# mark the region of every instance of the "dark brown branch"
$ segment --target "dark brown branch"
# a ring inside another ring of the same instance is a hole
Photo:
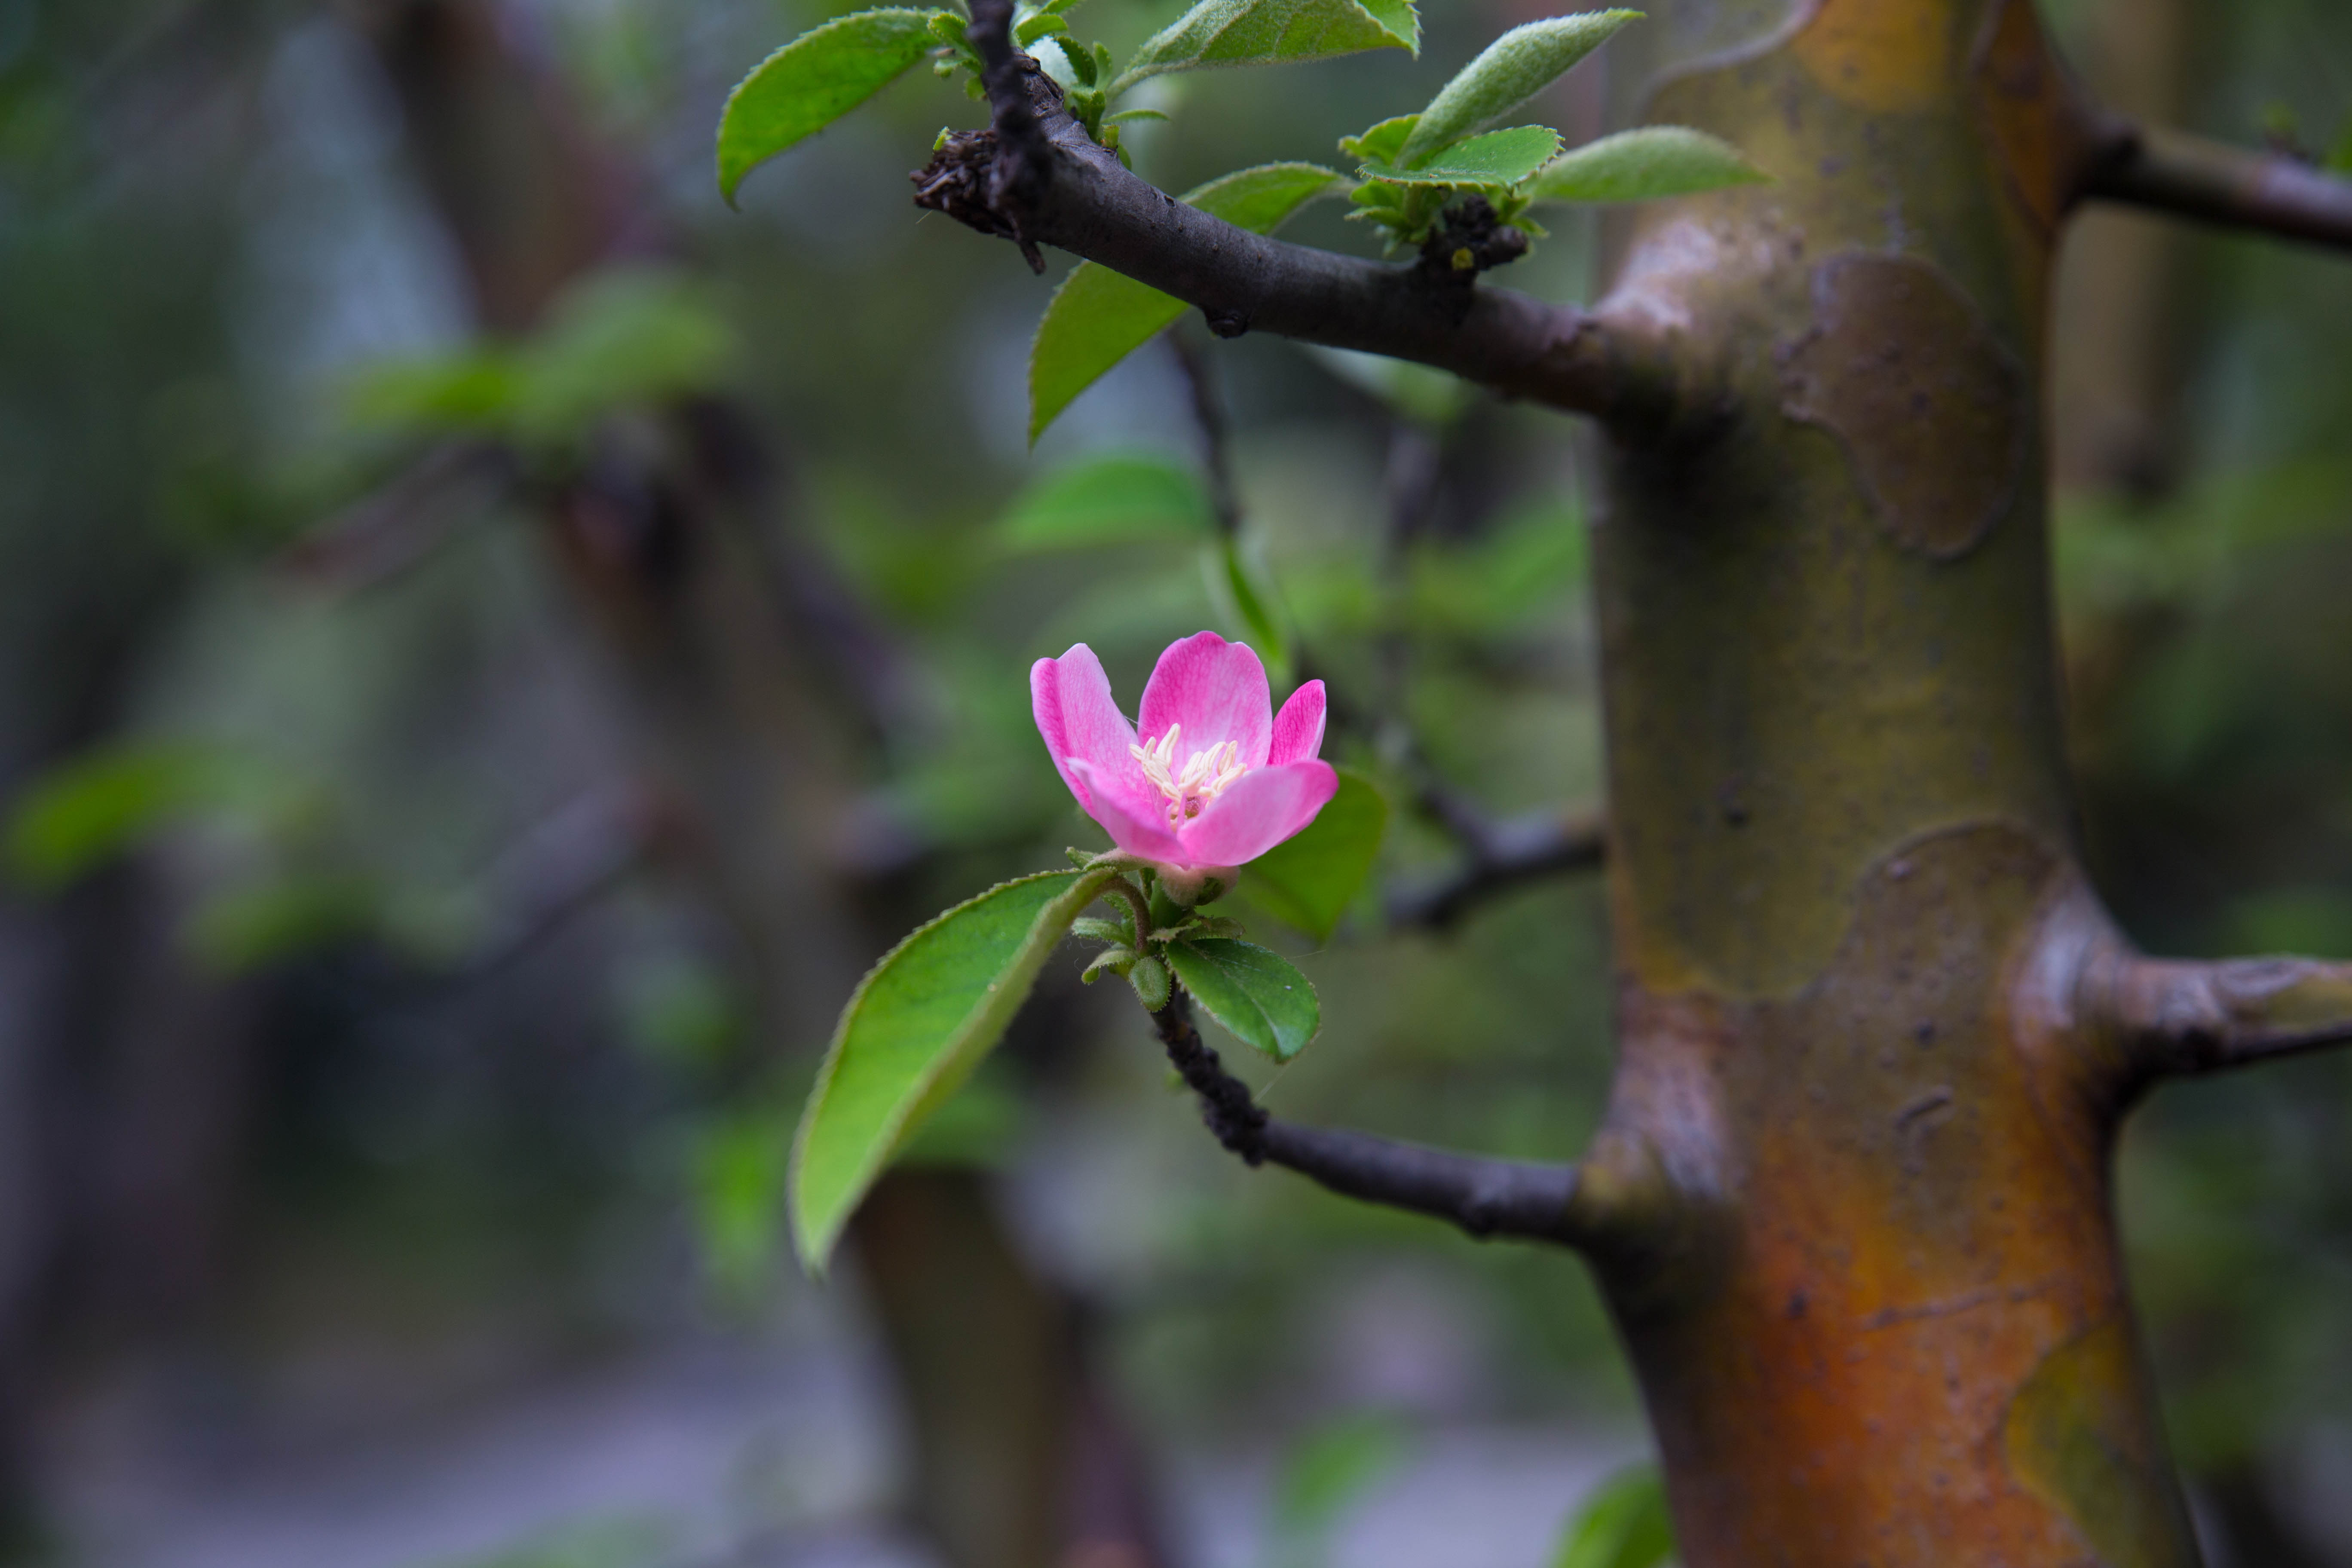
[[[2085,960],[2081,992],[2088,1019],[2119,1045],[2135,1084],[2163,1077],[2200,1074],[2352,1043],[2352,963],[2281,957],[2202,962],[2151,959],[2130,952],[2117,943]]]
[[[2291,157],[2241,150],[2172,132],[2158,132],[2126,126],[2114,132],[2115,151],[2091,169],[2082,190],[2083,196],[2153,209],[2224,226],[2259,231],[2341,248],[2352,248],[2352,181],[2332,176]]]
[[[1475,1237],[1509,1237],[1580,1246],[1591,1239],[1591,1226],[1579,1208],[1580,1168],[1465,1155],[1402,1143],[1348,1130],[1307,1127],[1276,1120],[1255,1103],[1248,1087],[1224,1070],[1217,1053],[1202,1041],[1184,994],[1178,988],[1152,1019],[1171,1063],[1200,1099],[1204,1121],[1223,1146],[1254,1166],[1268,1162],[1297,1172],[1342,1195],[1451,1221]]]
[[[1475,273],[1440,273],[1422,265],[1387,266],[1254,235],[1181,203],[1129,173],[1063,109],[1059,89],[1009,43],[1010,0],[975,0],[971,36],[985,59],[993,127],[950,137],[918,179],[918,203],[1024,247],[1049,244],[1097,262],[1199,307],[1221,337],[1252,330],[1423,363],[1530,400],[1614,418],[1655,416],[1669,394],[1673,370],[1654,336],[1598,314],[1475,284]]]
[[[1451,926],[1475,904],[1500,893],[1551,876],[1597,868],[1605,852],[1605,819],[1599,811],[1547,812],[1496,824],[1454,810],[1446,811],[1442,819],[1468,852],[1467,858],[1454,869],[1425,880],[1401,883],[1388,893],[1387,912],[1391,925],[1443,930]]]

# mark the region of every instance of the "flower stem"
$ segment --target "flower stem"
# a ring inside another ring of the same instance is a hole
[[[1138,953],[1143,953],[1150,932],[1154,928],[1148,901],[1142,892],[1124,875],[1111,879],[1103,889],[1103,898],[1125,904],[1133,926],[1132,945]]]

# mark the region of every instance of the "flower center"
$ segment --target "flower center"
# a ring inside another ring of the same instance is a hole
[[[1149,745],[1130,744],[1130,751],[1149,780],[1167,797],[1170,825],[1179,826],[1194,816],[1249,769],[1240,761],[1237,742],[1226,742],[1189,755],[1180,773],[1175,766],[1181,724],[1171,724],[1159,741]]]

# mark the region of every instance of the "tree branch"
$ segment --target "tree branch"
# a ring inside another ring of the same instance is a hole
[[[1538,813],[1496,825],[1450,809],[1442,816],[1446,826],[1469,852],[1466,860],[1454,869],[1425,880],[1401,883],[1391,890],[1386,900],[1389,921],[1392,926],[1446,930],[1474,905],[1498,893],[1554,875],[1599,867],[1605,853],[1605,817],[1597,810]]]
[[[974,0],[970,35],[983,58],[993,126],[950,136],[918,178],[918,204],[1017,243],[1037,267],[1036,245],[1050,243],[1202,308],[1213,332],[1229,337],[1252,330],[1432,364],[1507,393],[1570,410],[1621,419],[1656,417],[1671,395],[1674,371],[1657,337],[1609,317],[1476,285],[1475,278],[1412,265],[1385,265],[1259,237],[1185,205],[1130,174],[1064,109],[1059,89],[1010,43],[1011,0]]]
[[[2088,959],[2082,974],[2084,1012],[2121,1047],[2135,1081],[2216,1071],[2352,1043],[2352,963],[2279,957],[2204,962],[2150,959],[2118,944]]]
[[[1191,1016],[1189,1000],[1179,986],[1152,1020],[1171,1063],[1202,1101],[1203,1121],[1223,1146],[1254,1166],[1268,1162],[1297,1172],[1340,1194],[1451,1221],[1475,1237],[1510,1237],[1583,1247],[1593,1238],[1592,1219],[1580,1204],[1580,1167],[1490,1159],[1429,1149],[1346,1130],[1307,1127],[1276,1120],[1256,1104],[1248,1087],[1224,1070],[1217,1053],[1203,1043]]]
[[[2084,197],[2145,207],[2228,227],[2253,230],[2352,250],[2352,181],[2329,175],[2294,159],[2229,147],[2182,134],[2123,125],[2113,131],[2114,152],[2092,168],[2080,193]]]

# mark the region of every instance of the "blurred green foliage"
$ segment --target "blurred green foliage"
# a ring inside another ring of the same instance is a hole
[[[1655,1465],[1643,1465],[1622,1472],[1602,1483],[1570,1522],[1551,1568],[1658,1568],[1675,1554],[1674,1536],[1661,1474]]]

